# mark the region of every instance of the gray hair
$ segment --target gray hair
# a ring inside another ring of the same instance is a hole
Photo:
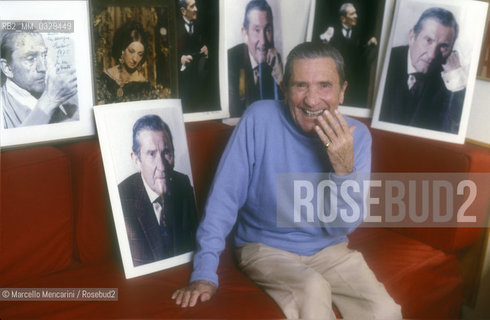
[[[338,50],[331,45],[319,42],[305,42],[298,45],[292,49],[287,58],[283,80],[285,87],[288,87],[290,79],[292,75],[292,68],[293,62],[297,60],[304,59],[326,58],[328,57],[333,59],[335,63],[338,74],[341,88],[345,80],[344,67],[344,61],[342,56]]]
[[[139,139],[139,134],[142,130],[159,131],[163,132],[166,131],[169,135],[170,141],[173,149],[173,140],[171,132],[169,127],[159,116],[154,114],[149,114],[151,115],[146,115],[138,119],[135,123],[133,127],[133,139],[132,150],[134,154],[136,154],[139,159],[140,155],[141,147]]]
[[[12,55],[16,48],[15,40],[19,36],[24,36],[29,35],[33,37],[39,37],[43,39],[39,33],[31,33],[21,32],[23,33],[15,32],[4,32],[0,34],[0,58],[5,59],[8,64],[12,64]],[[4,84],[7,78],[3,71],[0,74],[0,85]]]
[[[250,11],[255,9],[256,10],[263,11],[267,12],[271,25],[273,24],[273,19],[272,10],[268,3],[264,0],[253,0],[248,3],[246,7],[243,25],[243,27],[248,33],[249,19],[249,13]]]
[[[347,13],[347,8],[351,7],[355,9],[355,6],[351,3],[346,3],[342,4],[339,10],[339,13],[341,17],[345,17]]]
[[[39,33],[11,32],[5,32],[1,35],[0,46],[0,58],[6,59],[5,60],[9,63],[11,63],[12,55],[13,51],[16,49],[15,46],[15,41],[18,36],[24,36],[29,35],[33,37],[38,37],[42,39],[42,37]]]
[[[186,9],[187,7],[187,0],[178,0],[179,9],[182,8]]]
[[[457,37],[459,32],[459,27],[457,22],[452,12],[442,8],[438,7],[433,7],[425,10],[422,14],[413,28],[414,34],[416,38],[423,28],[426,20],[431,19],[435,19],[436,21],[444,26],[452,28],[455,32],[455,36],[454,39],[453,44]]]

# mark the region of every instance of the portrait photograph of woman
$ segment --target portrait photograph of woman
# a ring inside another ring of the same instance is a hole
[[[168,98],[174,97],[176,89],[176,81],[171,81],[173,71],[170,62],[174,59],[169,39],[172,27],[168,2],[160,2],[154,6],[142,7],[131,6],[131,1],[119,1],[112,6],[113,2],[105,2],[99,3],[93,8],[94,56],[95,65],[94,69],[95,77],[96,105],[133,101]]]
[[[112,57],[117,61],[116,65],[105,70],[101,76],[102,89],[105,89],[107,100],[112,100],[127,97],[131,100],[141,94],[146,95],[151,91],[151,85],[143,71],[141,66],[144,64],[145,60],[147,44],[146,34],[141,24],[134,21],[129,21],[124,24],[116,31],[112,47]]]

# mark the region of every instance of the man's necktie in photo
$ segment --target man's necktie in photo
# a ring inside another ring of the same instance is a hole
[[[258,87],[260,99],[264,99],[267,98],[271,99],[273,97],[267,97],[268,93],[264,92],[264,87],[267,86],[264,81],[271,81],[273,87],[274,93],[273,91],[274,96],[273,99],[278,101],[279,97],[279,90],[278,86],[274,80],[273,76],[268,76],[272,73],[272,68],[265,63],[261,63],[253,69],[254,78],[255,84]]]
[[[171,242],[168,230],[168,218],[165,212],[162,197],[158,197],[154,202],[154,207],[159,215],[160,219],[159,220],[159,224],[161,236],[163,243],[165,255],[168,255],[173,251],[171,246]]]
[[[416,72],[414,73],[410,73],[408,76],[407,82],[408,88],[412,96],[415,96],[417,89],[420,85],[422,79],[423,73]]]
[[[186,26],[187,26],[187,30],[188,34],[192,35],[194,31],[194,24],[192,23],[185,22]]]

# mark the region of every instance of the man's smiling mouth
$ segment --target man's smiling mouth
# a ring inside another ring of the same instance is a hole
[[[316,116],[314,117],[321,115],[324,111],[324,109],[321,109],[317,111],[311,111],[306,109],[302,109],[303,113],[304,113],[309,116]]]

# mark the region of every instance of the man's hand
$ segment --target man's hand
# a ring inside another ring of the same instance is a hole
[[[355,130],[355,126],[349,127],[343,116],[336,109],[333,116],[329,111],[325,111],[322,115],[318,116],[317,120],[318,124],[315,128],[317,134],[326,147],[326,151],[336,175],[346,175],[352,173],[354,168],[353,131]]]
[[[378,44],[377,39],[374,37],[372,37],[368,40],[367,45],[367,46],[371,46],[372,45],[377,46]]]
[[[201,54],[202,54],[206,56],[207,58],[208,56],[208,49],[206,45],[205,45],[201,48],[200,53]]]
[[[77,94],[77,79],[75,70],[71,69],[57,72],[53,70],[46,73],[46,84],[45,89],[38,102],[38,105],[41,110],[48,115],[51,115],[57,107],[68,100],[72,97]]]
[[[450,55],[448,57],[445,64],[442,65],[444,72],[447,72],[460,68],[461,66],[460,60],[457,51],[452,51]]]
[[[176,301],[174,302],[182,307],[194,307],[197,303],[199,299],[203,302],[210,300],[214,295],[216,291],[216,285],[211,282],[202,280],[198,280],[191,283],[185,287],[177,290],[173,293],[171,298]]]
[[[191,55],[182,55],[180,61],[181,59],[181,66],[185,67],[187,64],[191,62],[193,58],[192,57]]]
[[[330,26],[327,29],[324,33],[319,36],[321,41],[322,40],[324,43],[328,43],[330,41],[334,34],[334,28]]]
[[[270,48],[267,53],[266,59],[266,63],[270,66],[272,67],[272,75],[278,85],[282,84],[283,77],[283,73],[282,62],[280,58],[279,54],[275,48]]]

